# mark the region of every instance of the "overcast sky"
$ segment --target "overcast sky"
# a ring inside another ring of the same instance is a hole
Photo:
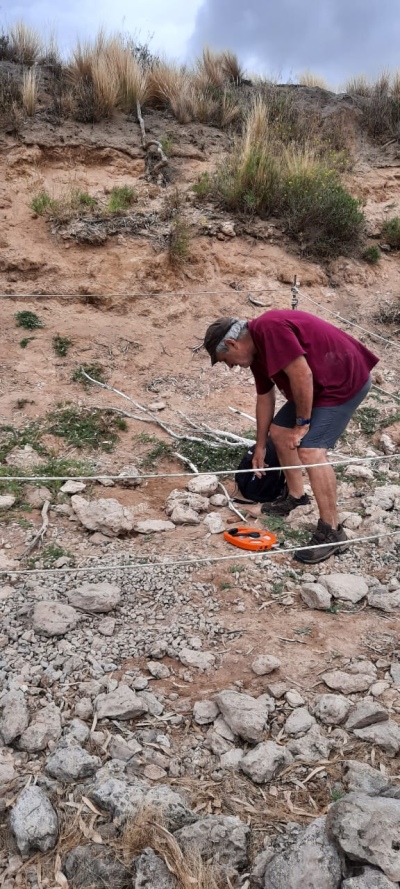
[[[205,44],[216,49],[232,48],[248,70],[294,79],[299,72],[308,69],[325,78],[335,86],[341,85],[350,75],[361,73],[374,77],[384,69],[400,66],[400,0],[171,0],[66,0],[55,4],[53,0],[0,0],[0,21],[5,27],[21,17],[41,31],[55,29],[62,47],[70,46],[78,34],[82,39],[93,35],[102,24],[108,31],[123,30],[139,34],[142,41],[154,34],[151,47],[171,58],[191,60]]]

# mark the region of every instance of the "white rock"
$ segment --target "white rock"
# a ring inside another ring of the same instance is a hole
[[[321,582],[327,589],[330,594],[335,598],[352,602],[354,605],[368,594],[368,587],[364,579],[361,575],[351,574],[338,574],[322,575]]]
[[[296,760],[301,760],[307,762],[314,762],[328,758],[331,747],[332,746],[328,739],[322,733],[319,726],[315,723],[306,734],[301,737],[290,740],[287,745],[287,748]]]
[[[260,655],[254,659],[251,665],[252,670],[257,676],[267,675],[280,668],[281,662],[279,659],[272,655]]]
[[[306,707],[299,707],[292,711],[292,712],[287,719],[284,727],[286,734],[297,736],[295,735],[306,733],[315,723],[315,718],[311,715]]]
[[[151,675],[156,679],[166,679],[170,677],[171,671],[168,666],[162,663],[153,661],[149,661],[147,664],[147,668]]]
[[[38,786],[32,786],[23,790],[11,811],[10,824],[20,851],[24,858],[37,849],[44,853],[55,847],[58,835],[58,820],[57,815],[46,794]]]
[[[377,702],[371,697],[366,697],[355,704],[348,717],[345,727],[347,731],[352,731],[363,728],[368,726],[387,721],[389,717],[389,713],[381,704]]]
[[[219,734],[225,739],[232,742],[235,740],[235,735],[224,718],[220,715],[215,719],[214,726],[214,730]]]
[[[242,694],[228,690],[224,690],[215,695],[215,700],[225,720],[235,735],[238,735],[244,740],[252,742],[260,742],[263,738],[265,729],[268,723],[268,705],[266,701],[254,698],[247,694]]]
[[[116,622],[114,618],[110,617],[106,617],[99,623],[98,628],[99,633],[104,636],[109,637],[113,636],[115,630]]]
[[[386,798],[372,797],[356,793],[351,793],[336,802],[328,809],[327,820],[328,833],[334,838],[344,853],[354,860],[367,862],[380,868],[390,880],[400,881],[400,854],[398,838],[400,834],[400,800]]]
[[[210,501],[208,498],[200,495],[183,490],[174,489],[170,494],[166,502],[165,508],[167,515],[171,516],[174,510],[178,507],[188,508],[197,513],[207,511]]]
[[[63,740],[55,749],[48,758],[46,763],[45,770],[50,776],[62,782],[71,783],[84,779],[93,775],[101,766],[101,761],[99,757],[88,754],[83,748],[78,745],[71,745]]]
[[[327,725],[340,725],[345,719],[350,709],[351,705],[347,698],[341,695],[327,694],[323,694],[316,697],[313,708],[313,712],[317,719]]]
[[[33,628],[35,632],[49,637],[63,635],[70,631],[75,629],[80,619],[78,612],[72,607],[53,600],[42,601],[36,603],[34,607],[33,618]]]
[[[118,474],[117,482],[125,487],[130,487],[134,488],[140,486],[142,480],[138,468],[132,464],[124,466]]]
[[[86,489],[86,483],[78,481],[71,479],[66,482],[63,485],[60,489],[62,493],[71,494],[71,495],[80,493]]]
[[[374,697],[378,697],[382,695],[386,691],[390,688],[390,682],[386,680],[379,680],[370,687],[369,691]]]
[[[323,674],[322,679],[329,687],[344,694],[348,694],[365,691],[369,689],[373,682],[375,677],[371,674],[367,673],[352,674],[338,670],[334,670]]]
[[[354,464],[350,464],[345,471],[345,476],[351,478],[360,478],[373,481],[374,477],[372,469],[367,466],[360,465]]]
[[[373,768],[366,763],[355,760],[347,760],[344,765],[343,783],[347,792],[353,791],[367,794],[371,796],[382,796],[391,786],[391,780],[381,772]]]
[[[186,524],[191,525],[196,525],[200,524],[200,519],[199,514],[192,509],[188,507],[177,505],[173,510],[171,517],[171,521],[176,525],[182,525]]]
[[[225,531],[225,524],[220,514],[215,512],[211,512],[204,518],[204,523],[208,529],[211,534],[219,534]]]
[[[284,695],[287,702],[292,708],[302,707],[305,703],[303,697],[295,690],[288,690]]]
[[[156,402],[152,402],[152,403],[148,405],[148,409],[152,411],[161,411],[165,409],[166,405],[167,404],[163,401],[158,401]]]
[[[219,482],[217,476],[212,474],[206,474],[195,477],[188,482],[187,488],[190,492],[200,494],[206,496],[210,496],[216,492]]]
[[[120,534],[128,533],[133,530],[134,522],[134,514],[132,510],[124,506],[115,499],[111,498],[107,499],[101,498],[97,500],[89,501],[84,497],[74,494],[71,498],[71,505],[80,522],[89,530],[94,531],[99,531],[109,537],[116,536]]]
[[[211,496],[210,500],[210,504],[213,506],[223,508],[221,507],[226,507],[228,503],[228,498],[223,494],[215,494]]]
[[[77,717],[86,720],[91,719],[93,712],[93,707],[90,698],[83,697],[76,703],[74,712]]]
[[[354,734],[359,738],[365,741],[375,744],[383,749],[389,757],[394,757],[399,753],[400,747],[400,726],[393,720],[388,720],[383,722],[372,725],[359,729],[354,729]]]
[[[352,530],[357,530],[362,523],[362,518],[359,514],[355,513],[351,513],[344,518],[342,522],[343,526]]]
[[[9,509],[14,505],[16,501],[16,497],[12,495],[0,495],[0,509],[5,510]]]
[[[5,463],[8,465],[24,469],[30,469],[34,467],[43,465],[46,463],[46,459],[40,456],[30,445],[27,444],[21,448],[17,446],[11,450],[5,459]]]
[[[242,748],[236,748],[236,747],[220,755],[220,761],[221,767],[225,769],[238,769],[242,760],[244,756],[244,752]]]
[[[267,741],[259,744],[243,757],[240,762],[240,767],[242,771],[256,783],[265,783],[270,781],[293,761],[292,756],[284,746],[281,746],[272,741]]]
[[[158,520],[154,520],[148,519],[146,520],[141,520],[134,523],[133,529],[136,533],[145,534],[157,533],[171,531],[175,530],[175,525],[172,521]]]
[[[54,704],[48,704],[40,710],[36,711],[29,726],[22,734],[18,743],[19,748],[30,753],[35,753],[44,750],[50,742],[58,741],[61,735],[61,719],[60,712]]]
[[[83,584],[77,589],[67,593],[70,604],[77,609],[89,613],[106,613],[116,608],[119,604],[121,600],[121,590],[119,586],[104,581],[99,583],[91,583],[87,582]]]
[[[179,659],[184,666],[190,667],[194,667],[202,671],[205,671],[211,668],[215,663],[215,656],[209,652],[204,652],[192,650],[188,648],[182,648],[179,653]]]
[[[367,598],[368,603],[371,607],[379,609],[389,613],[396,611],[400,606],[400,587],[390,592],[380,589],[375,588],[369,591]]]
[[[199,725],[206,725],[214,722],[219,713],[219,709],[216,703],[212,701],[199,701],[194,704],[193,711],[193,717],[195,722]]]
[[[395,454],[397,450],[397,446],[390,436],[387,433],[383,433],[380,437],[379,442],[380,446],[385,454],[388,455]]]
[[[0,720],[0,736],[6,745],[10,744],[23,733],[29,723],[29,712],[23,692],[20,690],[13,689],[0,698],[0,710],[2,713]]]
[[[321,583],[306,583],[301,586],[300,593],[302,599],[306,605],[310,608],[321,610],[326,610],[330,608],[331,604],[331,595]]]
[[[386,877],[381,870],[374,867],[362,866],[362,872],[357,876],[345,879],[342,884],[342,889],[397,889],[399,884],[394,882]]]
[[[99,720],[106,718],[113,719],[133,719],[142,715],[148,712],[148,704],[138,696],[128,686],[121,684],[118,689],[109,694],[100,694],[95,701],[95,707]]]
[[[341,884],[342,864],[339,852],[327,833],[326,828],[326,817],[316,819],[302,831],[299,838],[287,848],[273,856],[266,867],[263,886],[267,889],[311,889],[338,889]]]
[[[3,793],[6,785],[15,779],[16,774],[14,766],[14,760],[11,752],[5,748],[0,750],[0,793]]]
[[[24,500],[33,508],[38,509],[42,508],[46,500],[51,501],[52,499],[52,493],[48,488],[44,487],[37,487],[33,485],[26,485],[24,488]]]

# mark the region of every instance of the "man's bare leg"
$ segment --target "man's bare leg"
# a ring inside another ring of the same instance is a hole
[[[287,428],[271,424],[270,430],[270,434],[272,441],[275,446],[279,460],[280,466],[289,466],[298,465],[300,469],[294,469],[284,470],[284,473],[288,489],[290,495],[297,499],[301,498],[304,494],[302,462],[300,458],[298,449],[289,448],[287,441]]]
[[[299,448],[298,451],[299,458],[304,465],[311,464],[320,464],[317,466],[313,466],[307,469],[312,489],[318,506],[320,517],[323,521],[336,530],[338,526],[336,480],[334,469],[327,461],[327,449]]]

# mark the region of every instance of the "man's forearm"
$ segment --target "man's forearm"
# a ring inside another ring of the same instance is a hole
[[[269,392],[262,395],[257,395],[256,410],[257,431],[256,444],[265,448],[269,429],[273,419],[275,404],[275,393],[273,388]]]
[[[311,417],[313,402],[313,377],[312,372],[305,358],[301,356],[284,369],[289,379],[294,402],[296,409],[296,416],[308,419]]]

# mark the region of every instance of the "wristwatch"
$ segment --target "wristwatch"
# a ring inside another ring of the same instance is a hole
[[[310,425],[311,421],[311,417],[310,419],[305,419],[301,417],[296,417],[296,426],[300,426],[300,427],[308,425]]]

